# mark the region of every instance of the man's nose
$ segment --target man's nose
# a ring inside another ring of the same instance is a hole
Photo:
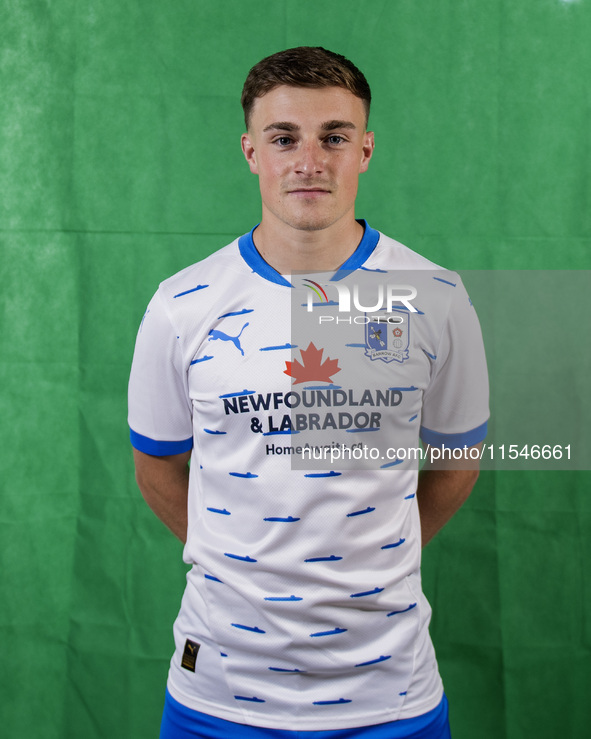
[[[295,165],[295,171],[309,176],[323,171],[325,163],[325,154],[320,144],[316,142],[303,142],[298,149]]]

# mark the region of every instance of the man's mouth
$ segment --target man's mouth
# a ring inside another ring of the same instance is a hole
[[[289,194],[308,195],[326,194],[330,193],[330,189],[319,187],[299,187],[288,191]]]

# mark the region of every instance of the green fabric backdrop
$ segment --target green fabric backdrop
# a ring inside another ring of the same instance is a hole
[[[455,269],[591,269],[591,95],[591,3],[586,0],[414,0],[318,2],[271,0],[1,0],[0,7],[1,459],[0,732],[11,739],[145,739],[156,735],[172,641],[171,627],[185,581],[180,546],[147,509],[134,483],[126,417],[126,385],[135,335],[146,304],[159,281],[250,229],[260,212],[257,184],[242,159],[238,138],[243,129],[239,96],[246,71],[263,56],[291,45],[322,45],[348,55],[366,72],[376,96],[370,123],[378,143],[371,169],[362,179],[357,215],[435,261]],[[591,495],[589,472],[485,472],[466,507],[425,551],[424,583],[435,612],[432,631],[452,709],[454,739],[580,738],[591,736]],[[574,316],[588,342],[589,316]]]

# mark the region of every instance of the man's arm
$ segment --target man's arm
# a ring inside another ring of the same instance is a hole
[[[426,545],[464,503],[470,494],[475,484],[479,474],[478,461],[469,459],[469,449],[467,455],[468,460],[461,465],[468,469],[454,469],[450,467],[459,465],[457,461],[447,465],[451,468],[430,469],[424,468],[419,474],[417,493],[421,524],[422,546]],[[474,448],[480,449],[483,444],[478,444]]]
[[[134,448],[133,450],[137,483],[144,498],[149,506],[159,519],[185,544],[187,536],[187,505],[189,474],[188,463],[191,455],[191,451],[181,454],[166,456],[154,456],[143,453]]]

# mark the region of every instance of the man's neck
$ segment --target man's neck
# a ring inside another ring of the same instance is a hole
[[[261,224],[256,228],[253,234],[254,243],[258,251],[268,264],[282,275],[310,271],[336,271],[354,252],[362,239],[364,231],[363,226],[352,218],[340,221],[322,230],[300,230],[263,218]]]

